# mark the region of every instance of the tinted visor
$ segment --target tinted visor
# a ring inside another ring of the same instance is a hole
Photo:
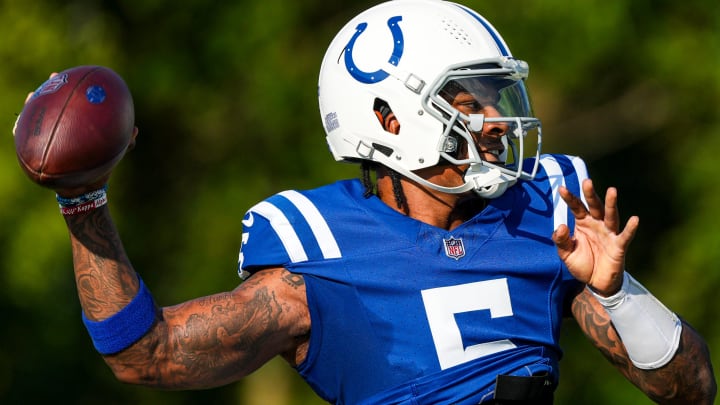
[[[515,80],[501,76],[474,76],[451,79],[447,81],[439,91],[439,95],[451,105],[458,95],[463,93],[471,95],[475,102],[473,106],[467,105],[473,111],[460,111],[465,114],[482,114],[484,107],[490,106],[494,108],[504,117],[534,117],[525,85],[522,80]]]

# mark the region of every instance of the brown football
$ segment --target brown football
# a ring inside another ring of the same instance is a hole
[[[131,140],[134,127],[134,106],[131,93],[123,79],[111,69],[101,66],[79,66],[62,71],[45,82],[30,96],[17,120],[14,135],[17,157],[22,168],[33,181],[45,187],[56,189],[76,188],[92,184],[108,174],[123,156]]]

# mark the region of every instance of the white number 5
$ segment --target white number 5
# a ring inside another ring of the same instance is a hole
[[[454,314],[473,311],[489,310],[492,318],[512,316],[513,314],[507,280],[501,279],[430,289],[421,291],[429,324],[441,369],[445,369],[491,354],[516,347],[511,341],[506,339],[464,347],[460,330],[455,319]]]

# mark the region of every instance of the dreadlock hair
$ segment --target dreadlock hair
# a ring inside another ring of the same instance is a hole
[[[374,182],[371,173],[373,171],[377,175],[378,164],[374,162],[363,160],[361,163],[361,179],[365,189],[364,197],[368,198],[378,192],[376,182]],[[402,177],[399,173],[392,169],[384,167],[391,180],[395,201],[397,208],[408,214],[409,210],[401,182]]]
[[[401,175],[397,172],[395,170],[389,169],[389,173],[392,183],[395,200],[397,207],[407,214],[409,213],[409,208],[403,190],[401,182]]]
[[[364,196],[367,198],[376,193],[379,195],[376,182],[373,182],[371,172],[374,171],[377,179],[378,168],[382,168],[379,163],[365,160],[361,161],[361,176],[365,191]],[[381,166],[390,178],[397,208],[406,214],[410,213],[403,190],[401,182],[401,175],[389,167]],[[391,134],[396,132],[390,131],[390,126],[393,121],[397,122],[394,114],[388,103],[384,99],[376,98],[374,101],[373,110],[382,128]],[[399,125],[394,129],[399,132]],[[383,145],[373,145],[379,148]],[[388,148],[388,155],[392,150]]]
[[[371,172],[374,168],[375,164],[367,160],[363,160],[360,165],[361,171],[361,177],[362,183],[365,188],[364,198],[368,198],[376,193],[376,189],[375,191],[376,186],[372,179]]]

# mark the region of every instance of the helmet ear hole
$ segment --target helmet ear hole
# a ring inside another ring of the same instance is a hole
[[[374,112],[380,123],[380,124],[385,131],[394,134],[399,134],[400,128],[400,124],[392,110],[389,105],[385,100],[379,98],[375,98],[373,108]]]

